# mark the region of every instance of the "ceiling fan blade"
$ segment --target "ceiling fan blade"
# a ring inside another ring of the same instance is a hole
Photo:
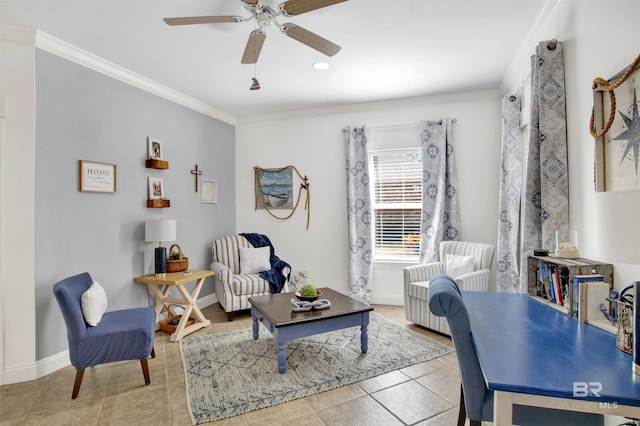
[[[263,30],[259,29],[251,32],[251,33],[247,42],[243,56],[241,60],[241,64],[255,64],[257,61],[261,51],[263,45],[266,38],[266,34]]]
[[[241,0],[245,3],[249,5],[253,6],[257,5],[258,1],[259,0]]]
[[[282,26],[282,32],[286,35],[320,52],[328,56],[333,56],[341,50],[341,47],[322,37],[299,26],[289,23],[287,23]]]
[[[287,15],[292,16],[297,15],[346,1],[348,0],[288,0],[279,6],[280,11]]]
[[[203,24],[222,23],[227,23],[240,22],[242,19],[238,16],[199,16],[197,17],[190,17],[168,18],[163,19],[165,23],[172,26],[181,25]]]

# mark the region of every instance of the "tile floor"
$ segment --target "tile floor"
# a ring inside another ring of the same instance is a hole
[[[98,366],[86,369],[79,397],[74,401],[70,397],[76,370],[69,366],[39,379],[0,387],[0,425],[178,425],[191,425],[187,408],[184,374],[178,344],[169,341],[168,334],[157,331],[155,344],[156,358],[149,360],[151,384],[145,387],[139,361],[129,361]],[[460,387],[455,354],[446,356],[344,387],[213,423],[221,425],[452,425],[456,422]],[[217,333],[251,327],[251,315],[247,312],[239,313],[234,321],[228,322],[225,314],[217,304],[203,309],[205,316],[211,320],[212,325],[193,334]],[[451,347],[451,339],[409,323],[405,320],[403,307],[374,305],[376,312],[406,327]]]

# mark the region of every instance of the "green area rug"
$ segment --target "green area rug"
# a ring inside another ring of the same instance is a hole
[[[286,342],[287,368],[285,374],[279,374],[277,366],[277,351],[275,339],[267,329],[261,325],[259,340],[253,341],[251,329],[181,339],[180,346],[185,372],[188,405],[193,423],[198,424],[230,417],[304,397],[360,381],[450,353],[450,349],[434,341],[400,326],[372,312],[368,329],[368,354],[362,354],[360,344],[360,327],[354,327]]]

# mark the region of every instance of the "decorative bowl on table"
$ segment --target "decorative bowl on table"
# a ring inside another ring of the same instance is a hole
[[[316,300],[320,297],[322,296],[322,292],[318,290],[316,290],[316,295],[314,296],[304,296],[300,295],[300,292],[298,291],[295,292],[295,295],[299,300],[311,302]]]

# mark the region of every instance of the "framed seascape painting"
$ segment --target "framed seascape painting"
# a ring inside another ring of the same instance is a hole
[[[291,167],[287,167],[282,169],[269,169],[255,168],[255,203],[256,209],[293,209],[293,176]]]
[[[594,97],[593,122],[591,126],[592,133],[596,140],[595,184],[597,191],[617,191],[636,190],[640,189],[640,116],[638,112],[640,104],[640,68],[632,64],[606,82],[602,81],[594,91]],[[612,109],[612,93],[615,100],[615,108]]]

